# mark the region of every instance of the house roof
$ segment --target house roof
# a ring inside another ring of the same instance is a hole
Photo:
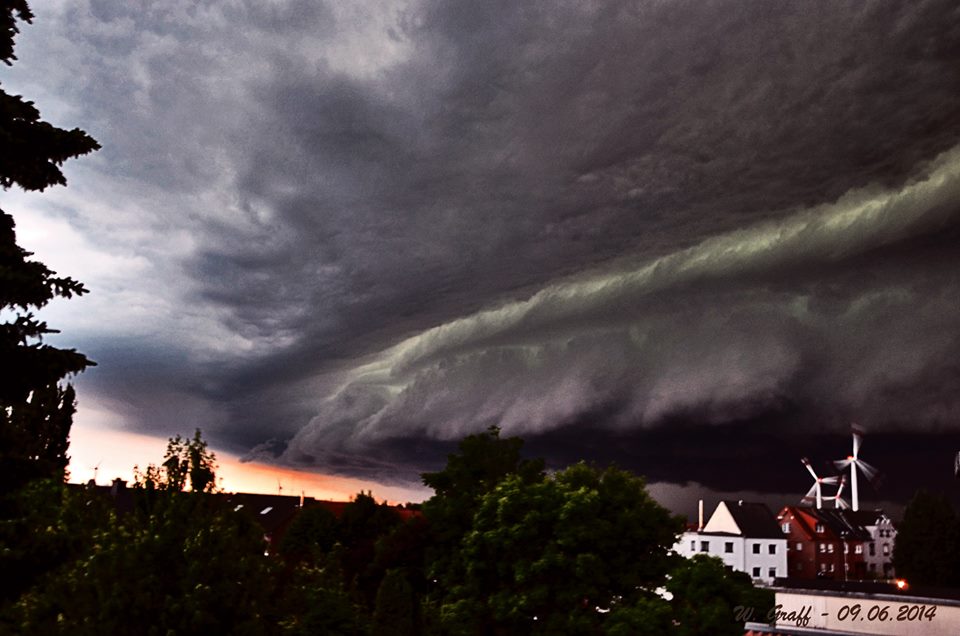
[[[784,537],[776,519],[767,506],[761,503],[756,503],[740,501],[727,500],[723,501],[741,532],[747,538],[773,538],[780,539]]]
[[[826,524],[830,526],[834,533],[843,538],[863,541],[872,539],[871,534],[861,525],[853,514],[847,514],[849,511],[837,509],[823,509],[816,511],[817,516]]]

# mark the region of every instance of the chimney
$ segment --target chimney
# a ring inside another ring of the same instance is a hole
[[[700,499],[698,503],[698,532],[703,531],[704,521],[704,508],[703,499]]]
[[[111,486],[110,492],[113,497],[117,497],[119,493],[125,491],[126,481],[119,478],[115,478]]]

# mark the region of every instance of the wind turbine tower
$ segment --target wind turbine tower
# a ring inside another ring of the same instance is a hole
[[[858,497],[858,483],[857,474],[858,468],[868,479],[872,480],[877,475],[877,470],[872,466],[859,458],[859,451],[862,441],[863,432],[855,426],[852,429],[853,444],[852,449],[852,454],[845,459],[841,460],[836,460],[834,463],[838,469],[843,470],[849,467],[850,471],[852,509],[856,512],[859,508]]]

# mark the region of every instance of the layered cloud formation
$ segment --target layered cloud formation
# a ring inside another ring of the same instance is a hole
[[[68,168],[71,187],[36,198],[13,194],[19,228],[45,262],[88,283],[93,295],[52,309],[48,320],[101,365],[81,378],[81,394],[119,416],[128,428],[168,434],[201,424],[219,446],[289,464],[382,479],[404,479],[440,460],[448,442],[496,422],[561,462],[576,445],[656,447],[703,458],[716,431],[770,435],[763,454],[799,431],[840,435],[854,418],[878,434],[942,434],[958,430],[960,239],[960,10],[950,1],[804,4],[754,2],[456,3],[173,2],[136,8],[93,1],[44,5],[19,39],[19,62],[0,80],[37,101],[50,121],[89,130],[105,150]],[[636,467],[667,480],[693,479],[685,465],[661,466],[645,454]],[[695,478],[728,489],[746,486],[718,470]],[[82,259],[56,254],[66,235]]]

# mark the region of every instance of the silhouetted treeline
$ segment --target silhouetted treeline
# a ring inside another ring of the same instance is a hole
[[[255,511],[231,504],[209,487],[217,465],[198,432],[191,440],[172,439],[162,464],[138,472],[130,512],[118,513],[110,497],[52,480],[36,480],[6,498],[7,514],[0,536],[3,571],[19,573],[4,579],[0,609],[2,632],[26,634],[394,634],[742,634],[733,612],[735,605],[769,606],[772,595],[753,588],[747,575],[731,572],[713,558],[685,560],[669,552],[684,524],[648,496],[643,480],[617,468],[598,469],[581,463],[547,476],[541,461],[522,459],[519,438],[502,439],[494,428],[463,440],[444,470],[423,476],[436,493],[422,505],[422,513],[402,516],[399,511],[361,492],[336,515],[322,507],[303,507],[269,554]],[[186,491],[192,474],[199,489]]]

